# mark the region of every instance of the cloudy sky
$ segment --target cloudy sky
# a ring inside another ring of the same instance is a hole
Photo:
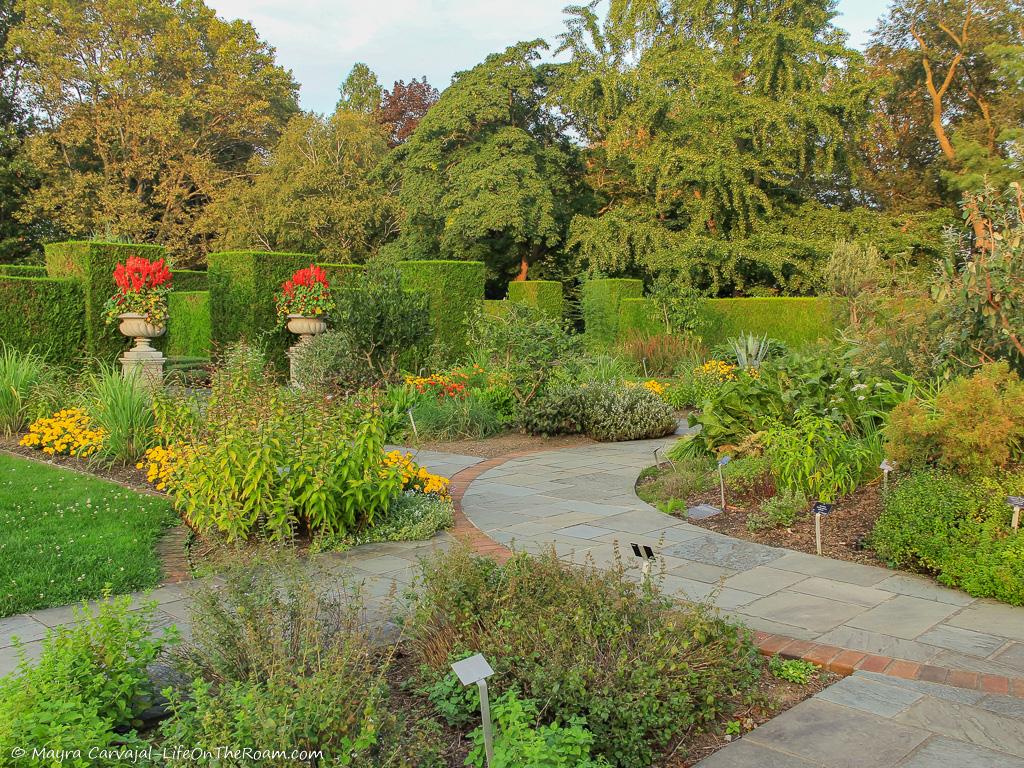
[[[552,46],[563,27],[562,9],[571,0],[206,0],[224,18],[244,18],[252,22],[263,39],[276,47],[280,64],[291,69],[301,86],[300,97],[303,108],[320,112],[332,111],[337,99],[337,88],[355,61],[367,62],[387,88],[398,79],[426,76],[432,85],[443,90],[454,72],[474,66],[488,54],[517,41],[542,37]],[[863,46],[868,31],[886,8],[886,0],[839,0],[841,15],[837,22],[850,33],[852,45]]]

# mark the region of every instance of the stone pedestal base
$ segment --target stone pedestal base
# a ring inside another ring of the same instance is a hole
[[[297,381],[296,374],[296,368],[295,353],[307,344],[314,337],[311,335],[302,335],[297,342],[286,351],[286,355],[289,360],[289,375],[291,387],[301,388],[301,384]]]
[[[159,351],[148,346],[144,348],[135,347],[124,354],[120,359],[123,376],[137,376],[145,386],[155,389],[162,387],[165,356]]]

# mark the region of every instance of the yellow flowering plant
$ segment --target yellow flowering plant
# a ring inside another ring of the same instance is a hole
[[[390,468],[396,468],[401,471],[403,483],[403,489],[436,496],[444,500],[450,500],[449,479],[439,475],[432,474],[425,468],[417,464],[410,453],[403,453],[397,449],[387,453],[385,457],[385,465]]]
[[[154,485],[155,489],[160,491],[169,490],[173,484],[174,477],[195,450],[194,446],[183,444],[170,444],[165,446],[156,446],[147,450],[141,461],[136,464],[136,468],[146,470],[146,481]]]
[[[67,455],[85,458],[93,455],[101,447],[106,436],[105,431],[94,425],[86,411],[81,408],[70,408],[58,411],[52,416],[39,419],[30,425],[28,433],[21,438],[19,444],[23,446],[37,448],[49,455]]]

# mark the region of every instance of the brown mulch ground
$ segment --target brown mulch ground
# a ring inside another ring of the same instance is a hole
[[[873,483],[860,488],[852,495],[837,502],[832,512],[822,518],[822,556],[874,565],[885,565],[864,543],[882,509],[880,483]],[[749,531],[746,526],[748,513],[757,512],[760,505],[770,494],[771,489],[757,489],[746,495],[730,492],[727,485],[726,494],[727,507],[723,513],[706,519],[688,519],[691,524],[731,536],[767,545],[816,554],[814,516],[808,513],[799,514],[791,527]],[[702,503],[717,507],[721,505],[720,490],[716,488],[686,499],[686,506],[691,507]],[[638,488],[650,483],[654,478],[646,477],[638,483]]]
[[[505,433],[491,438],[462,440],[445,442],[439,441],[426,441],[416,446],[422,449],[487,458],[496,458],[511,453],[522,451],[540,451],[576,447],[593,443],[595,441],[580,435],[566,435],[551,437],[536,436],[519,433]]]

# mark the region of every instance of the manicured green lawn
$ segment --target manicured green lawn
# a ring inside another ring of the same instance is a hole
[[[177,519],[168,500],[133,492],[119,485],[26,460],[0,455],[0,616],[99,597],[107,584],[117,594],[155,586],[162,572],[155,551],[155,542]]]

